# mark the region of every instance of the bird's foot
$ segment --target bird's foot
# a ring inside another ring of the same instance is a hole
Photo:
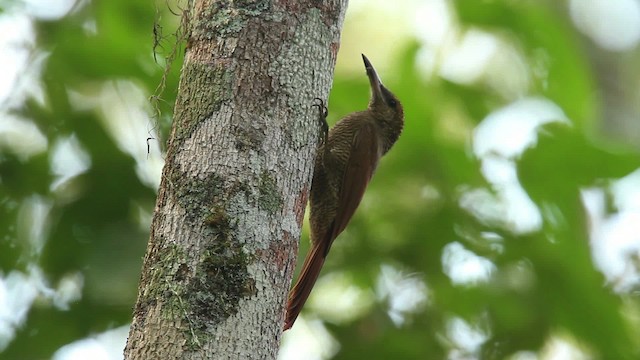
[[[315,103],[311,105],[312,107],[317,106],[319,110],[319,120],[321,128],[322,143],[325,144],[327,140],[328,132],[329,127],[326,119],[328,115],[328,108],[324,105],[324,101],[320,98],[314,98],[314,101],[318,101],[320,103]]]

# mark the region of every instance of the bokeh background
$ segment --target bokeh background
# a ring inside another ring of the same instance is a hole
[[[321,278],[300,319],[283,340],[280,359],[640,359],[640,47],[640,0],[432,0],[376,1],[352,0],[346,17],[330,105],[329,123],[366,106],[369,92],[359,53],[367,53],[386,85],[403,101],[407,126],[397,145],[383,160],[354,219],[334,245]],[[172,54],[182,4],[174,1],[76,0],[0,0],[0,359],[121,359],[155,200],[183,51],[179,48],[163,92],[156,91],[165,72],[166,58]],[[305,230],[300,251],[307,251],[308,234]]]

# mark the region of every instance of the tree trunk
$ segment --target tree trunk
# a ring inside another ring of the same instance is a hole
[[[231,1],[195,0],[190,2],[189,41],[178,92],[172,128],[131,328],[125,352],[125,359],[276,359],[283,325],[285,303],[294,267],[320,129],[316,108],[310,107],[315,97],[326,99],[330,88],[347,0],[319,1]]]

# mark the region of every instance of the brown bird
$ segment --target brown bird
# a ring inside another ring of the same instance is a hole
[[[372,93],[367,110],[350,114],[341,120],[327,132],[326,116],[327,112],[322,103],[319,107],[324,133],[324,141],[319,148],[316,158],[310,197],[310,208],[311,248],[308,253],[297,281],[290,293],[287,308],[284,330],[291,328],[313,288],[333,241],[344,230],[362,199],[365,190],[382,156],[389,151],[398,138],[403,128],[403,108],[398,100],[381,82],[375,70],[367,58],[362,55]]]

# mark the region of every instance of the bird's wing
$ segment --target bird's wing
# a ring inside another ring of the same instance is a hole
[[[371,123],[365,123],[360,128],[355,135],[352,141],[350,154],[342,181],[341,191],[339,195],[337,213],[333,224],[332,231],[331,242],[344,230],[357,208],[362,198],[366,188],[377,166],[379,160],[382,154],[379,138],[376,134],[375,124]]]

